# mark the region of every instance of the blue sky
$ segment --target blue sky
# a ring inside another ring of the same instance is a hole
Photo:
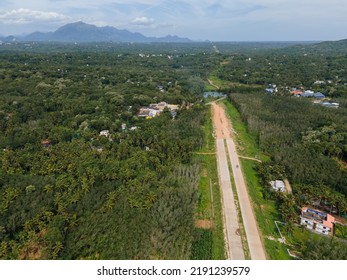
[[[101,26],[110,25],[117,28],[140,32],[147,36],[164,36],[169,34],[199,40],[226,41],[275,41],[318,40],[337,40],[347,38],[347,0],[202,0],[175,1],[161,0],[23,0],[0,0],[0,35],[17,35],[29,33],[35,31],[53,31],[64,24],[82,20],[84,22]]]

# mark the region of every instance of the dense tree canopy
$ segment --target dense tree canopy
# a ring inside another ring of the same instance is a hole
[[[94,52],[85,50],[74,52],[14,52],[0,53],[0,127],[1,131],[0,138],[0,259],[190,259],[194,233],[194,215],[200,169],[199,164],[192,159],[192,152],[200,148],[203,142],[203,134],[200,127],[204,124],[206,109],[197,104],[189,109],[182,108],[173,119],[169,111],[164,111],[160,116],[148,121],[137,116],[139,107],[162,101],[180,105],[198,102],[201,98],[204,85],[202,79],[219,58],[202,54],[192,55],[181,53],[174,56],[170,53],[154,52],[150,54],[103,51]],[[100,135],[101,130],[109,130],[110,137]]]
[[[305,100],[288,97],[267,96],[263,94],[230,94],[231,99],[238,108],[247,124],[250,132],[256,134],[261,149],[270,155],[273,161],[285,168],[285,173],[294,184],[303,184],[324,185],[341,192],[347,195],[347,173],[341,164],[347,158],[346,109],[336,110],[315,105]]]
[[[319,201],[339,214],[346,213],[347,177],[346,165],[347,155],[347,93],[345,41],[335,47],[331,44],[289,47],[289,43],[254,43],[234,44],[205,42],[200,44],[109,44],[70,45],[29,43],[0,45],[0,259],[190,259],[196,233],[194,226],[195,205],[199,196],[197,188],[201,167],[191,154],[202,146],[204,139],[201,127],[206,120],[206,109],[202,104],[202,94],[209,78],[224,80],[221,87],[239,111],[250,132],[256,136],[260,149],[272,159],[258,166],[258,171],[263,184],[275,179],[288,177],[293,186],[294,196],[277,196],[278,210],[289,226],[297,217],[297,205]],[[309,259],[334,258],[341,255],[346,245],[334,240],[312,239],[299,244],[303,257]],[[331,98],[338,99],[341,107],[337,110],[312,104],[311,100],[288,97],[291,87],[300,87],[322,92]],[[148,120],[137,116],[140,107],[162,101],[182,106],[174,119],[167,109],[158,117]],[[265,96],[264,89],[270,84],[276,84],[279,90],[277,96]],[[333,248],[332,253],[326,257],[327,248]],[[109,137],[99,134],[108,129]],[[208,231],[202,238],[210,239]]]

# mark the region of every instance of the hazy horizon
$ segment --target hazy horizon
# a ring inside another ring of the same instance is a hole
[[[162,37],[168,35],[175,35],[189,38],[195,41],[220,41],[245,42],[312,41],[340,40],[347,38],[347,23],[345,16],[347,9],[347,1],[343,0],[308,0],[304,1],[294,0],[240,0],[230,1],[200,0],[178,1],[156,0],[132,0],[128,1],[122,0],[77,0],[73,1],[61,0],[38,0],[27,2],[20,0],[2,0],[0,4],[0,34],[4,36],[13,35],[23,35],[38,31],[43,32],[54,31],[65,24],[79,21],[100,26],[112,26],[116,28],[137,32],[149,37]]]

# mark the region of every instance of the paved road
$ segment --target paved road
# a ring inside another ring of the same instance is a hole
[[[213,118],[217,140],[217,155],[219,167],[219,173],[221,182],[229,177],[230,182],[230,174],[227,175],[223,173],[229,172],[229,168],[222,165],[227,165],[227,161],[222,158],[227,156],[225,155],[224,140],[227,145],[228,155],[230,159],[234,179],[240,206],[241,213],[246,234],[248,245],[250,251],[251,259],[258,260],[263,260],[267,258],[261,240],[255,217],[247,190],[247,188],[240,165],[239,158],[237,152],[236,147],[231,135],[232,127],[230,122],[226,116],[223,107],[217,104],[212,104],[213,114]],[[224,197],[224,193],[229,192],[223,189],[229,188],[225,185],[222,189],[223,201],[225,213],[225,217],[230,214],[226,213],[228,209],[226,205],[231,204],[235,205],[233,198]],[[226,221],[226,230],[228,233],[230,227],[231,232],[236,225],[228,225],[228,223],[235,223],[235,221],[225,219]],[[229,243],[228,245],[231,252],[231,259],[233,256],[233,250],[238,252],[238,247]],[[230,235],[227,240],[229,242],[235,237]],[[231,211],[230,215],[234,215]]]
[[[234,179],[242,217],[247,239],[251,257],[251,259],[256,260],[266,260],[266,255],[260,237],[259,231],[257,226],[255,217],[247,190],[247,188],[240,165],[240,164],[235,144],[232,138],[226,139],[229,155],[232,167],[233,175]]]
[[[230,173],[228,166],[227,155],[225,150],[224,139],[217,139],[217,153],[218,169],[220,176],[220,183],[222,195],[222,200],[224,216],[226,241],[227,244],[228,258],[234,260],[243,260],[245,259],[239,227],[238,219],[238,215],[234,199],[234,196],[231,184]]]
[[[212,104],[213,112],[213,119],[215,130],[217,137],[216,141],[217,153],[217,160],[218,170],[220,181],[224,219],[225,229],[225,235],[228,259],[237,260],[244,260],[245,258],[240,235],[239,230],[238,215],[234,199],[234,196],[231,184],[230,173],[228,165],[227,154],[225,148],[225,144],[223,136],[222,123],[223,122],[220,115],[220,111],[215,109],[218,109],[215,104]]]

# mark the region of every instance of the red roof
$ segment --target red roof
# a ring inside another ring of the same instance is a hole
[[[333,228],[333,223],[335,222],[335,218],[331,215],[327,213],[320,211],[319,210],[306,207],[302,207],[302,213],[304,213],[308,211],[314,212],[318,215],[321,215],[320,223],[321,223],[325,226],[331,229]],[[317,222],[315,218],[312,217],[312,219],[314,219],[316,223]],[[326,216],[326,219],[323,219],[324,216]],[[317,216],[316,217],[317,219]]]
[[[303,94],[303,91],[299,90],[295,90],[290,92],[292,93],[290,94],[297,95]]]
[[[323,225],[329,227],[329,228],[333,228],[333,224],[335,221],[335,219],[332,215],[328,214],[327,215],[327,220],[325,221],[323,221]]]
[[[51,143],[50,140],[46,139],[47,140],[44,140],[40,143],[43,145],[49,145]]]

